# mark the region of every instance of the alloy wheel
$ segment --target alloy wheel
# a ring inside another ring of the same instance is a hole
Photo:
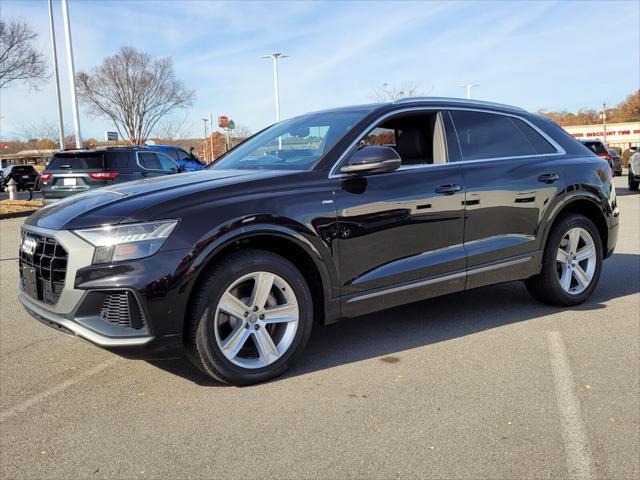
[[[260,271],[244,275],[228,287],[217,305],[214,324],[217,345],[226,358],[234,364],[243,368],[254,369],[265,367],[275,362],[285,354],[291,346],[298,328],[299,312],[298,302],[295,293],[288,283],[277,274]]]
[[[595,244],[591,235],[585,228],[576,227],[568,230],[561,239],[557,252],[556,259],[557,272],[560,285],[563,290],[569,294],[576,295],[581,293],[588,288],[592,281],[595,273],[597,257]]]

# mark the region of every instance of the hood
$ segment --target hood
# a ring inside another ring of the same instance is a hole
[[[230,185],[256,181],[293,172],[289,171],[221,170],[205,170],[203,171],[157,177],[100,188],[72,196],[51,205],[44,207],[30,216],[25,222],[27,224],[55,230],[86,227],[120,223],[140,210],[147,210],[166,201]]]

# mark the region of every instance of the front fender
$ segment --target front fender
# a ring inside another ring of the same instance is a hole
[[[270,218],[268,223],[266,217],[262,216],[248,216],[240,219],[236,219],[207,233],[194,247],[189,255],[188,261],[189,265],[183,278],[183,284],[180,290],[178,311],[186,312],[188,308],[188,300],[194,287],[197,283],[199,276],[221,251],[237,242],[259,236],[273,236],[293,243],[307,254],[315,264],[321,280],[326,310],[331,299],[338,296],[336,289],[339,284],[338,280],[337,271],[329,245],[311,230],[300,224],[291,220]]]

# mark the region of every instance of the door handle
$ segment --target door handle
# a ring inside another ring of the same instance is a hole
[[[549,173],[547,174],[543,174],[538,177],[538,181],[549,184],[553,183],[558,180],[559,180],[559,176],[557,174],[553,173]]]
[[[448,185],[442,185],[440,186],[435,189],[436,193],[441,194],[448,195],[452,195],[457,192],[463,189],[462,188],[461,186],[456,184],[450,184]]]

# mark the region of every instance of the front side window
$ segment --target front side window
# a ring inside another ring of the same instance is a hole
[[[385,120],[367,133],[359,142],[358,149],[368,145],[385,146],[393,148],[401,158],[401,165],[405,166],[442,163],[446,162],[446,152],[441,114],[436,111],[423,112],[418,111],[400,114]]]
[[[288,170],[308,170],[341,138],[367,114],[367,110],[352,111],[324,112],[314,114],[310,114],[283,121],[268,128],[250,138],[224,156],[209,168],[216,170],[229,169]]]
[[[469,160],[534,155],[538,153],[531,142],[519,127],[514,118],[505,115],[471,111],[450,111],[455,127],[462,154],[463,160]]]
[[[163,154],[157,154],[160,163],[160,167],[162,170],[169,171],[177,171],[177,166],[175,162],[167,156]]]

